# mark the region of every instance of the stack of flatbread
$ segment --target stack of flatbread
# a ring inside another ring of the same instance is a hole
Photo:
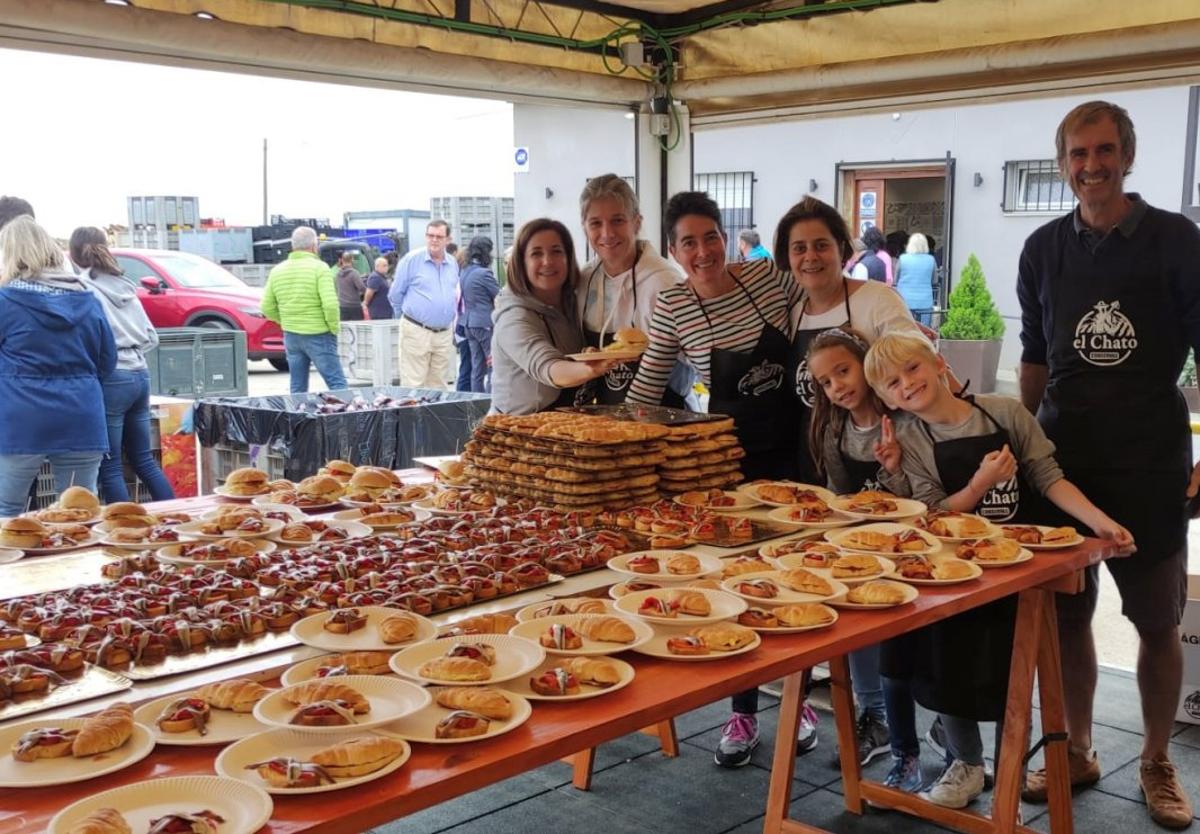
[[[723,489],[742,481],[739,461],[745,454],[733,433],[734,423],[732,418],[725,417],[711,421],[669,427],[666,437],[665,460],[658,465],[659,487],[664,494],[671,495],[693,490],[718,488]]]
[[[657,467],[667,460],[665,453],[667,429],[659,425],[616,420],[599,416],[557,412],[548,412],[524,416],[490,415],[477,427],[462,456],[466,474],[475,486],[485,487],[500,495],[533,499],[550,508],[566,512],[617,509],[650,504],[659,499]]]

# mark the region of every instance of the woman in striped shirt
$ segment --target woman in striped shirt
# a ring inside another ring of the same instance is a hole
[[[746,478],[787,478],[795,474],[797,436],[794,409],[784,378],[788,359],[790,310],[799,300],[800,290],[791,275],[778,271],[769,259],[759,259],[740,264],[726,263],[726,238],[717,204],[702,192],[681,192],[670,199],[663,214],[671,254],[685,271],[686,282],[660,290],[650,322],[650,343],[628,394],[628,401],[660,405],[672,369],[681,352],[710,390],[709,412],[733,415],[739,440],[746,452],[741,471]]]

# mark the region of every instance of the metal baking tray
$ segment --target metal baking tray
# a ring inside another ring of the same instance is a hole
[[[726,415],[695,412],[659,406],[651,406],[624,403],[615,405],[604,405],[600,404],[560,407],[559,411],[569,412],[608,417],[620,420],[669,426],[688,425],[703,423],[726,419]]]
[[[301,643],[287,631],[266,633],[252,640],[217,646],[207,646],[195,651],[184,654],[169,654],[161,663],[132,665],[121,673],[129,679],[140,681],[153,680],[196,671],[251,657],[297,646]]]
[[[29,557],[0,567],[0,599],[4,599],[66,589],[79,585],[97,583],[106,581],[101,572],[101,566],[115,560],[114,556],[100,549],[94,548],[57,556]]]
[[[67,683],[52,687],[46,694],[34,693],[18,696],[12,700],[0,702],[0,724],[5,722],[39,712],[81,702],[130,689],[133,684],[129,677],[86,663],[84,670],[76,675],[64,674]]]

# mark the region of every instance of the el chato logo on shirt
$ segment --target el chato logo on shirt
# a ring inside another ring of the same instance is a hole
[[[800,360],[795,376],[795,391],[806,408],[813,408],[815,403],[815,390],[812,376],[805,359]]]
[[[1139,345],[1135,330],[1129,318],[1120,311],[1120,301],[1099,301],[1081,319],[1076,327],[1073,345],[1087,362],[1099,366],[1113,366],[1124,362]]]
[[[1015,476],[992,487],[984,496],[976,510],[978,515],[993,521],[1007,521],[1015,516],[1020,502],[1020,493],[1017,479]]]
[[[746,372],[739,381],[737,386],[739,393],[743,396],[759,396],[773,389],[780,388],[783,383],[784,369],[782,365],[765,359]]]

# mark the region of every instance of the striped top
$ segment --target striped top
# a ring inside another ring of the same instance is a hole
[[[628,401],[654,405],[660,404],[671,371],[681,351],[685,361],[693,367],[706,385],[710,384],[710,353],[714,348],[746,353],[751,352],[759,340],[765,320],[786,335],[790,335],[789,310],[800,300],[801,290],[791,274],[777,270],[771,260],[761,259],[745,263],[738,279],[746,291],[737,287],[721,296],[701,301],[686,282],[659,291],[650,323],[650,345],[642,357],[639,369],[627,397]],[[747,292],[753,300],[753,306],[747,298]]]

